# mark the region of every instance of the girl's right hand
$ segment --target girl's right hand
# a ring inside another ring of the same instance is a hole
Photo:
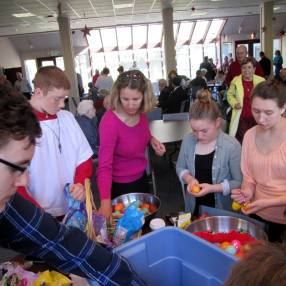
[[[197,179],[193,178],[189,183],[187,186],[187,191],[190,193],[192,193],[192,190],[191,192],[193,185],[199,185],[199,183]]]
[[[253,194],[251,190],[249,189],[233,189],[231,192],[231,198],[235,201],[241,204],[245,204],[251,201]]]
[[[112,219],[112,207],[111,200],[109,199],[103,199],[102,201],[101,199],[101,204],[99,210],[98,209],[98,214],[99,214],[105,217],[107,221],[111,221]]]
[[[242,108],[241,107],[240,103],[236,103],[234,107],[236,107],[234,108],[238,110]]]

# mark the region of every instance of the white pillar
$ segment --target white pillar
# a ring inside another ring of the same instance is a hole
[[[271,2],[266,2],[261,4],[260,7],[260,35],[261,49],[265,54],[268,58],[272,59],[273,57],[273,31],[272,27],[273,9],[273,1],[269,1]]]
[[[175,45],[173,27],[173,10],[172,6],[167,8],[163,8],[162,13],[163,19],[163,23],[164,43],[165,58],[166,70],[167,75],[172,69],[176,69],[177,65],[176,60],[176,56]]]
[[[71,87],[69,99],[69,109],[72,113],[76,114],[76,107],[75,102],[78,103],[79,101],[78,83],[75,71],[74,54],[73,48],[72,37],[70,27],[70,22],[69,17],[65,15],[60,13],[58,17],[59,30],[61,41],[63,55],[65,68],[65,71],[70,81],[71,85]]]

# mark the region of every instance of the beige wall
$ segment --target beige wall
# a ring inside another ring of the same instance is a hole
[[[21,65],[21,61],[18,53],[13,45],[9,39],[5,37],[0,37],[0,52],[1,50],[0,57],[0,63],[1,67],[6,68],[11,68],[20,67]]]

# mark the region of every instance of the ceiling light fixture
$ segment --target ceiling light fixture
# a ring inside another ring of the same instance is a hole
[[[116,9],[133,8],[134,4],[135,3],[128,3],[130,4],[126,3],[128,4],[115,4],[114,7]]]
[[[12,14],[12,16],[19,18],[24,18],[28,17],[37,16],[34,14],[29,12],[27,13],[22,13],[16,14]]]
[[[207,12],[195,12],[190,15],[192,16],[202,16],[207,15]]]

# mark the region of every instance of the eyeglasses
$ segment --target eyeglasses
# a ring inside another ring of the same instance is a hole
[[[19,171],[22,175],[27,169],[27,167],[23,167],[12,163],[8,161],[1,159],[0,158],[0,162],[14,169],[15,170]]]

